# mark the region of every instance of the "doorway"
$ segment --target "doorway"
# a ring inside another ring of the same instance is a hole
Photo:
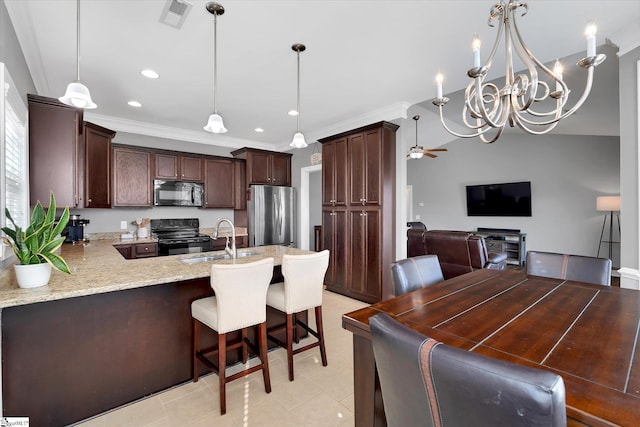
[[[301,168],[301,178],[300,201],[301,212],[300,213],[300,249],[314,250],[314,226],[322,223],[321,201],[322,183],[322,165],[314,165]]]

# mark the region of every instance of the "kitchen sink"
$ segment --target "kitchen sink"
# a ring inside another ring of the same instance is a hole
[[[207,262],[226,259],[231,259],[230,255],[226,253],[222,253],[224,254],[219,254],[203,256],[199,256],[187,258],[180,260],[185,263],[194,263]],[[250,256],[259,255],[259,253],[254,251],[241,251],[243,252],[237,251],[237,258],[240,258]]]

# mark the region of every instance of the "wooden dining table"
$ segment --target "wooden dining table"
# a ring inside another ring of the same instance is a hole
[[[506,361],[554,372],[563,377],[566,390],[567,425],[620,426],[640,426],[640,351],[636,351],[640,324],[640,291],[526,275],[524,271],[514,270],[501,271],[482,269],[343,315],[342,326],[353,334],[355,426],[386,426],[381,392],[377,377],[368,321],[370,317],[379,313],[386,313],[402,324],[446,344]]]

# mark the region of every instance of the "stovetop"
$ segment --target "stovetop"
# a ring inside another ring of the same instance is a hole
[[[185,219],[151,219],[151,234],[158,239],[160,243],[177,243],[200,242],[206,241],[210,239],[209,235],[199,234],[199,220],[196,218],[187,218]]]

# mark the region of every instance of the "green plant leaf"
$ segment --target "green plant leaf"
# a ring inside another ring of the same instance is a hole
[[[55,268],[63,273],[70,274],[69,268],[67,264],[62,257],[54,253],[49,253],[45,254],[40,254],[44,259]]]

